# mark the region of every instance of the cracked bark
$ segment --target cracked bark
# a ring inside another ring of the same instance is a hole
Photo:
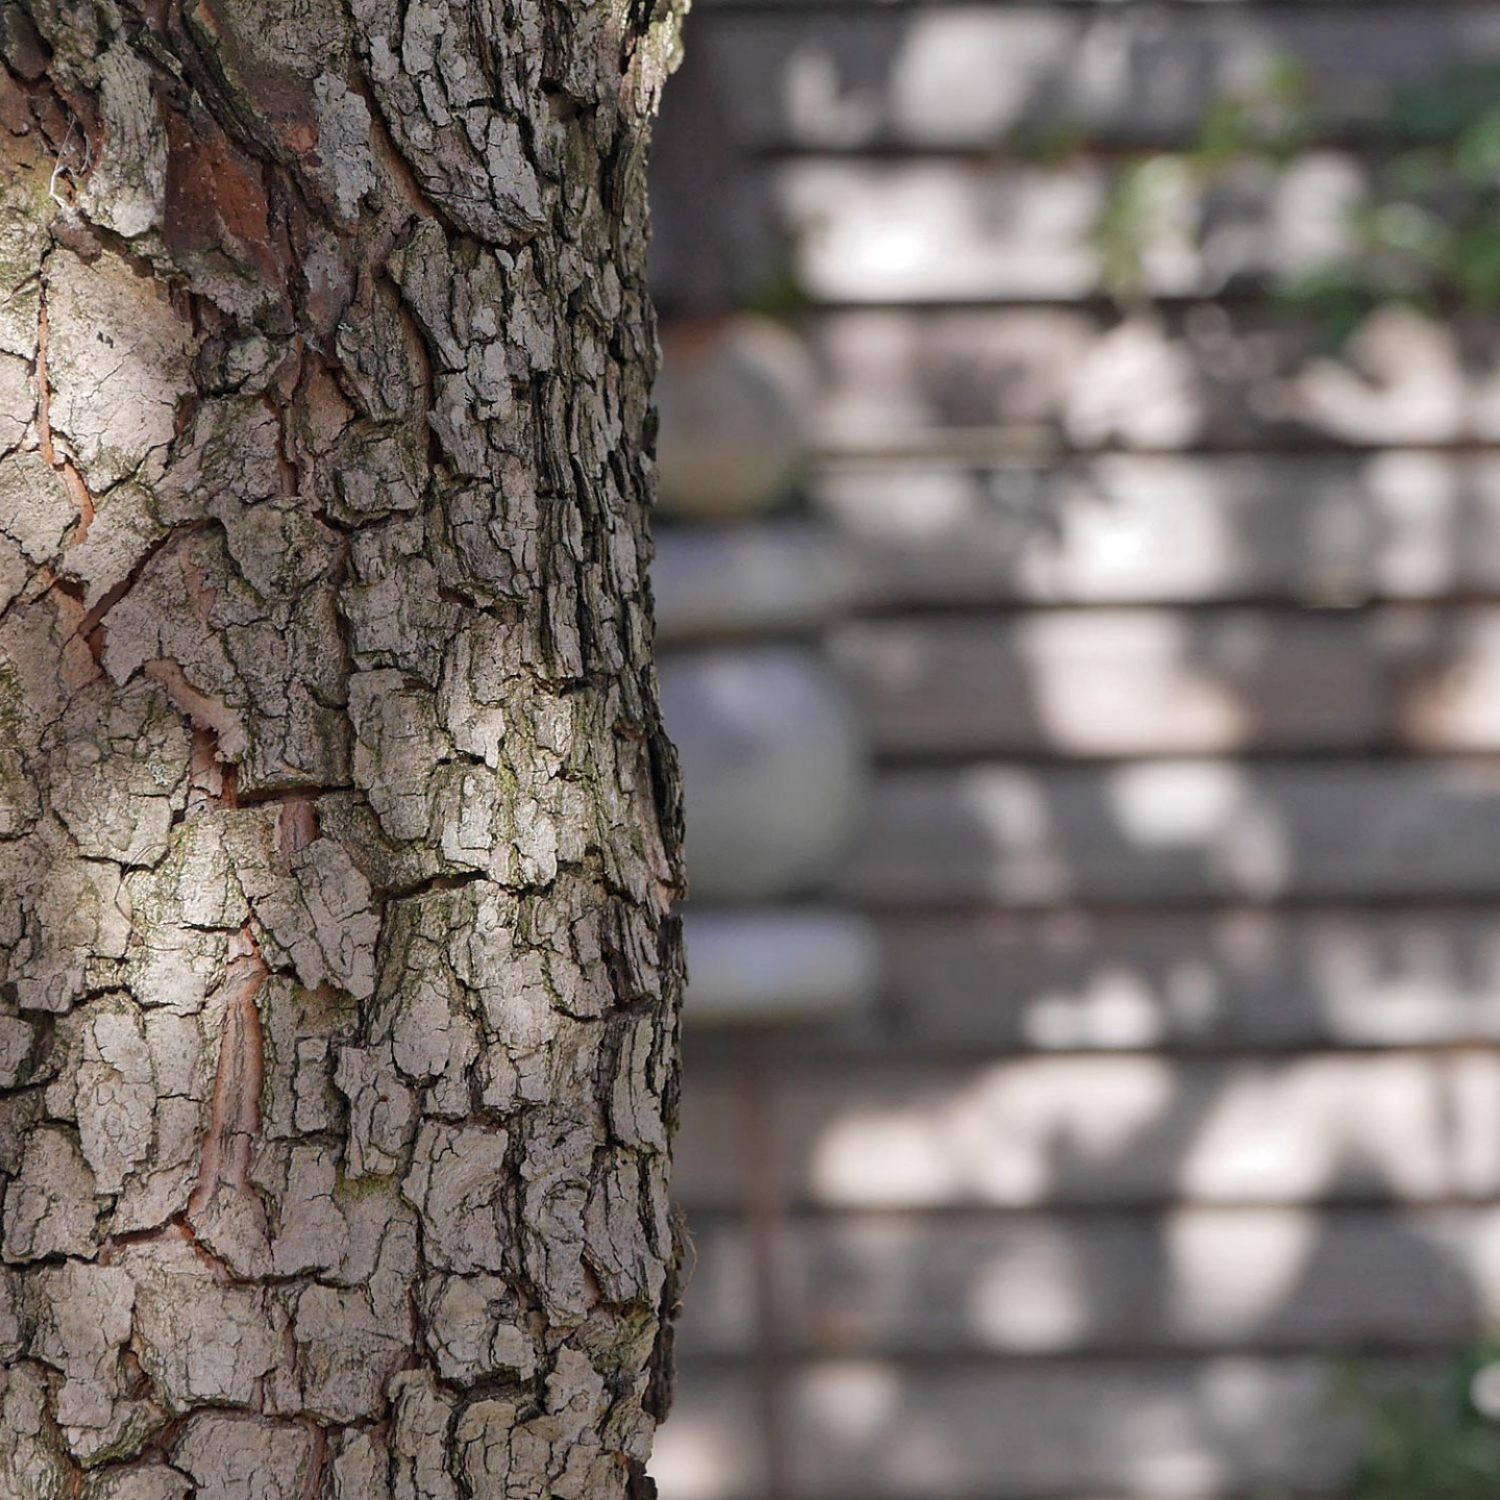
[[[650,1434],[665,1410],[677,1248],[665,1182],[677,1087],[677,782],[657,713],[645,576],[653,329],[644,287],[644,159],[651,115],[677,46],[675,0],[93,0],[9,0],[0,9],[0,1355],[0,1496],[40,1500],[447,1500],[645,1495]]]

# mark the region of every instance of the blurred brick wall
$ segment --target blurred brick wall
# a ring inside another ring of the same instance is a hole
[[[881,0],[701,0],[687,27],[688,63],[668,94],[656,164],[668,409],[734,365],[733,305],[770,308],[804,345],[813,382],[797,432],[771,425],[722,438],[726,495],[758,449],[801,442],[807,461],[765,504],[715,501],[712,455],[684,481],[662,520],[659,576],[666,671],[679,673],[686,737],[698,692],[688,670],[752,657],[769,643],[827,671],[870,769],[837,859],[737,897],[733,862],[709,880],[704,913],[771,956],[740,964],[732,943],[704,969],[749,994],[737,1027],[713,1024],[713,995],[690,1000],[678,1189],[694,1224],[699,1260],[682,1327],[678,1406],[660,1441],[662,1500],[1251,1500],[1337,1495],[1359,1447],[1358,1418],[1331,1399],[1337,1369],[1355,1356],[1374,1377],[1420,1371],[1494,1323],[1500,1309],[1500,339],[1495,327],[1385,309],[1339,351],[1267,290],[1277,274],[1315,263],[1340,236],[1401,83],[1500,52],[1500,6],[1423,2],[881,3]],[[1310,83],[1313,127],[1304,151],[1276,171],[1244,174],[1207,201],[1186,189],[1145,247],[1149,301],[1124,310],[1105,295],[1094,229],[1118,173],[1187,148],[1206,108],[1295,64]],[[828,961],[778,976],[766,905],[832,923]],[[742,1024],[779,983],[788,992],[775,1030]],[[841,1021],[798,1022],[797,1014],[864,1000]],[[872,981],[844,941],[874,943]],[[712,415],[685,423],[713,449]]]

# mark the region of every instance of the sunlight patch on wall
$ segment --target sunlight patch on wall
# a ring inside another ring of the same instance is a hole
[[[1173,1071],[1166,1059],[1141,1057],[1126,1059],[1067,1058],[985,1069],[973,1083],[943,1099],[929,1098],[847,1112],[826,1129],[811,1149],[807,1178],[818,1200],[841,1205],[936,1204],[964,1197],[997,1204],[1026,1205],[1045,1200],[1061,1164],[1109,1161],[1168,1111],[1174,1096]]]
[[[1035,713],[1049,743],[1064,751],[1083,754],[1113,754],[1153,746],[1164,722],[1172,724],[1175,732],[1207,748],[1234,750],[1244,742],[1250,725],[1233,689],[1213,674],[1216,664],[1193,657],[1198,642],[1191,622],[1185,616],[1122,610],[1033,615],[1018,628],[1018,647]]]
[[[1064,896],[1067,884],[1066,868],[1057,845],[1046,800],[1037,778],[1022,771],[991,769],[964,778],[963,799],[978,828],[990,836],[996,848],[1006,851],[1003,862],[997,861],[995,876],[1000,894],[1034,901]]]
[[[1050,1350],[1074,1344],[1087,1333],[1090,1322],[1087,1267],[1082,1263],[1076,1238],[1039,1225],[1017,1238],[978,1272],[969,1298],[973,1324],[981,1336],[1009,1350]]]
[[[806,1403],[808,1420],[826,1437],[845,1446],[868,1444],[884,1432],[901,1405],[900,1379],[892,1365],[872,1360],[849,1360],[822,1365],[810,1372],[798,1391]]]
[[[1199,1333],[1207,1329],[1227,1339],[1242,1337],[1275,1314],[1292,1294],[1317,1244],[1318,1222],[1309,1211],[1283,1209],[1267,1212],[1246,1211],[1225,1219],[1178,1213],[1170,1216],[1164,1224],[1164,1240],[1170,1273],[1167,1279],[1170,1324]]]
[[[655,1436],[649,1468],[661,1495],[671,1500],[718,1500],[723,1495],[743,1493],[743,1476],[746,1465],[754,1462],[745,1442],[745,1427],[727,1411],[716,1416],[683,1410],[680,1403]]]
[[[1146,1046],[1162,1040],[1166,1030],[1161,1003],[1145,975],[1115,963],[1091,973],[1086,986],[1072,992],[1052,991],[1037,994],[1026,1007],[1020,1023],[1028,1044],[1045,1049],[1063,1049],[1074,1047],[1126,1048]]]

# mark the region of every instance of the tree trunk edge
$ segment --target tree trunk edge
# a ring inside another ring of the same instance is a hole
[[[647,1495],[650,1432],[667,1411],[683,1229],[666,1193],[679,1067],[681,787],[657,707],[647,582],[655,332],[645,281],[645,167],[652,115],[679,48],[681,7],[549,0],[95,0],[10,0],[0,18],[0,890],[0,1495],[93,1500],[408,1500]]]

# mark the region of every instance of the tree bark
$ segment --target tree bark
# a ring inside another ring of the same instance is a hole
[[[643,1466],[664,1403],[677,1241],[665,1183],[677,1084],[677,782],[656,709],[646,576],[654,338],[644,282],[644,161],[652,112],[677,44],[670,0],[4,0],[0,14],[0,891],[0,1498],[15,1500],[520,1500],[650,1494]]]

